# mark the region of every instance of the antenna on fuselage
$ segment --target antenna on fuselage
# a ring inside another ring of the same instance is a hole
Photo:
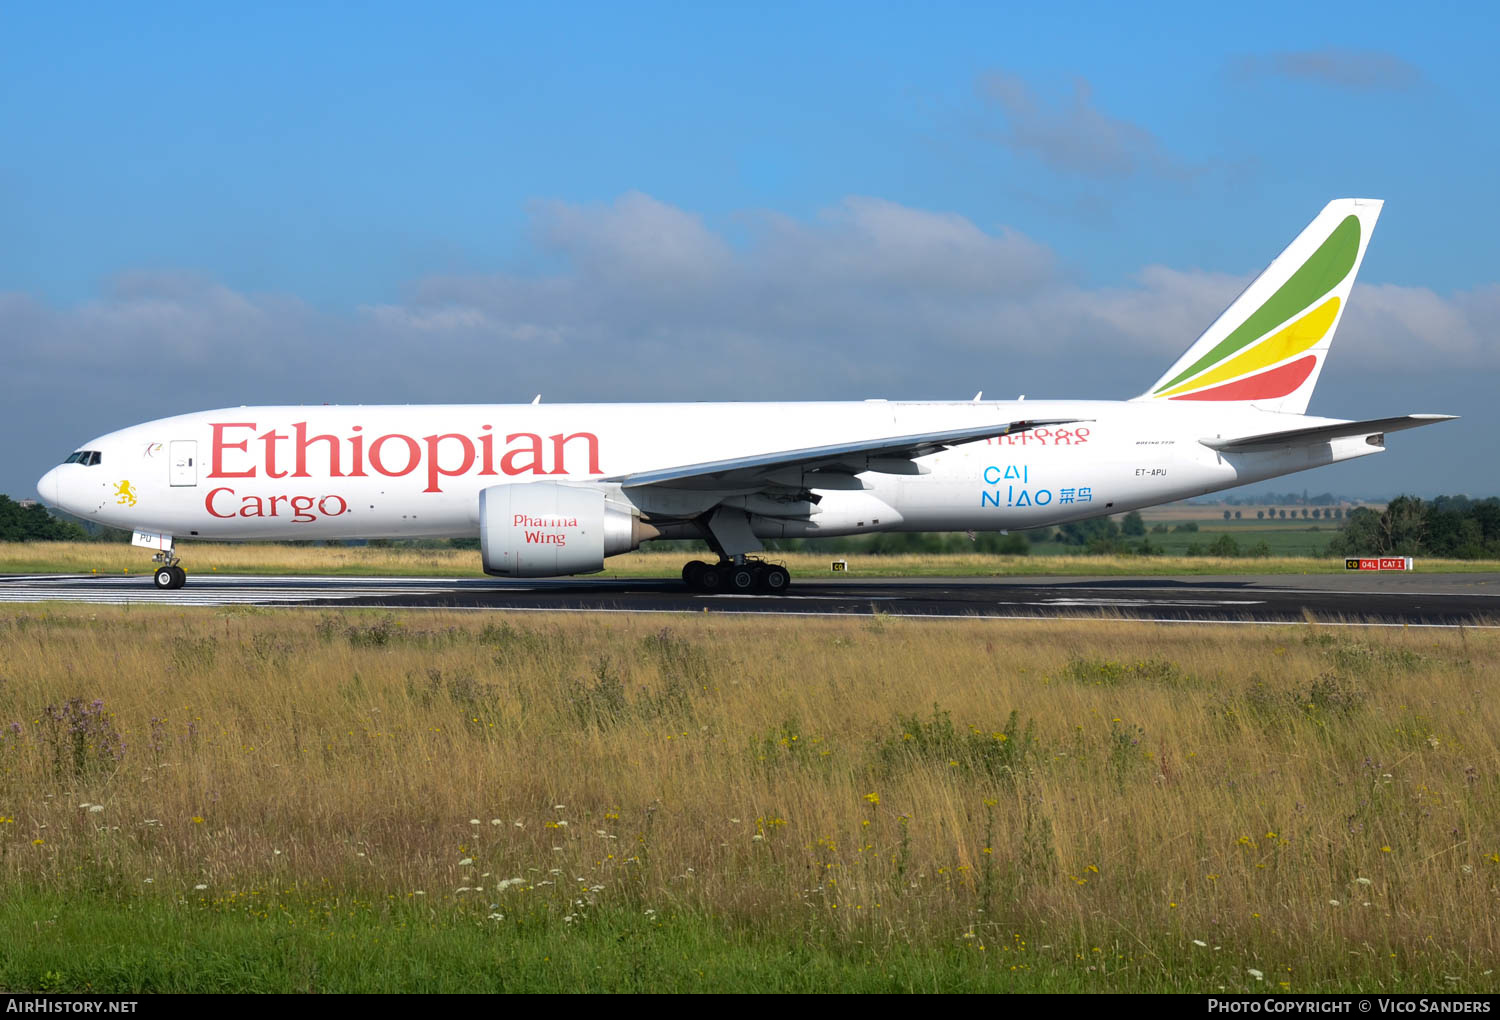
[[[538,405],[541,399],[541,395],[537,394],[531,402],[532,405]]]

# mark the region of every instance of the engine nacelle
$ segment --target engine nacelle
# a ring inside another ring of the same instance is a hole
[[[509,577],[549,577],[602,571],[604,557],[635,550],[643,539],[653,537],[659,532],[642,521],[637,510],[610,502],[603,491],[591,486],[552,482],[535,482],[495,485],[479,492],[480,535],[483,567],[487,574]]]

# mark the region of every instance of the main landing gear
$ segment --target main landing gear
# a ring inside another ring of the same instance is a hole
[[[157,590],[172,590],[181,589],[186,583],[186,572],[179,564],[179,558],[169,551],[160,551],[154,558],[154,562],[159,564],[154,573],[154,584]]]
[[[780,594],[786,591],[790,583],[790,574],[784,567],[742,556],[712,564],[695,560],[685,565],[682,572],[683,580],[690,589],[703,593]]]

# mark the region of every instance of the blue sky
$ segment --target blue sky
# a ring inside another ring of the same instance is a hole
[[[1149,384],[1230,296],[1332,198],[1360,194],[1388,201],[1312,411],[1354,417],[1423,410],[1465,414],[1445,437],[1401,436],[1386,456],[1297,478],[1318,489],[1500,492],[1500,479],[1483,455],[1500,417],[1489,405],[1500,374],[1500,261],[1494,200],[1497,15],[1486,5],[1269,5],[1231,11],[1207,6],[923,5],[643,5],[507,8],[496,5],[175,7],[35,6],[8,12],[0,77],[0,351],[23,442],[0,460],[0,490],[26,494],[41,469],[88,436],[162,413],[254,402],[562,399],[968,396],[975,388],[1059,396],[1124,397]]]

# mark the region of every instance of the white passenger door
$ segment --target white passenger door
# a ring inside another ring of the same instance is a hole
[[[196,441],[170,441],[170,486],[196,486],[198,473],[196,462],[197,448]]]

